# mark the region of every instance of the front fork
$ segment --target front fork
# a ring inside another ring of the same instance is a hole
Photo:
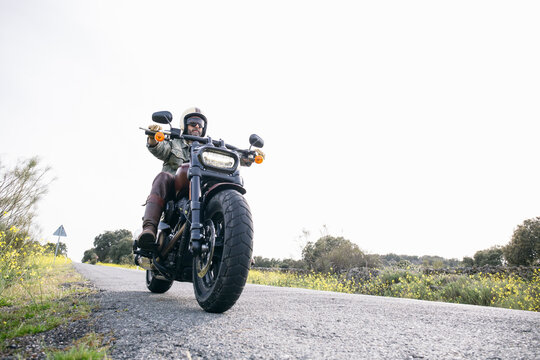
[[[190,182],[191,211],[191,236],[190,249],[194,256],[197,256],[201,254],[202,244],[204,237],[205,237],[204,232],[203,224],[201,222],[201,202],[199,201],[201,193],[201,189],[200,180],[201,176],[197,168],[193,173]]]

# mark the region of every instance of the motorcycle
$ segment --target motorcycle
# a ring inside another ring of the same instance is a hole
[[[234,305],[243,291],[251,264],[253,243],[253,228],[251,211],[243,195],[246,193],[238,167],[263,163],[264,155],[257,148],[262,148],[264,143],[263,139],[254,134],[249,137],[250,149],[242,150],[226,143],[222,140],[214,140],[209,137],[201,137],[181,134],[181,129],[172,127],[172,114],[166,110],[152,114],[152,121],[171,126],[169,131],[154,131],[142,128],[146,135],[151,135],[158,141],[169,141],[173,139],[183,139],[191,142],[190,159],[189,163],[184,163],[176,172],[175,179],[176,199],[167,203],[158,228],[156,249],[152,251],[138,248],[136,239],[133,246],[135,264],[146,269],[146,286],[152,293],[163,293],[169,290],[173,281],[192,282],[197,302],[206,312],[221,313],[226,311]]]

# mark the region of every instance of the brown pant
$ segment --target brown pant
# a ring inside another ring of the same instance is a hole
[[[153,181],[151,190],[145,205],[145,212],[143,218],[143,230],[139,236],[138,243],[140,248],[152,250],[155,244],[157,229],[161,216],[167,202],[175,199],[178,191],[179,196],[186,193],[189,189],[188,176],[189,163],[185,163],[180,168],[176,175],[171,174],[166,172],[162,172],[157,175]]]
[[[142,231],[138,238],[138,244],[141,249],[145,249],[152,250],[155,246],[156,235],[158,224],[166,203],[175,198],[175,179],[174,175],[165,172],[161,172],[156,177],[153,182],[150,194],[147,199],[145,206],[145,210],[143,218]]]
[[[160,172],[155,178],[152,184],[152,187],[146,203],[154,203],[158,205],[163,209],[167,202],[174,199],[176,195],[175,186],[175,176],[169,173],[165,172]]]

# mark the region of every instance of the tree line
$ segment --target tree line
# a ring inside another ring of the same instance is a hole
[[[473,257],[465,257],[460,261],[456,259],[447,259],[437,256],[412,256],[392,254],[381,255],[364,253],[356,244],[342,237],[335,237],[327,234],[322,236],[315,242],[307,242],[302,251],[301,260],[287,259],[270,259],[259,256],[254,258],[255,266],[266,267],[297,268],[323,272],[338,272],[355,267],[367,267],[392,266],[405,267],[411,265],[420,265],[432,267],[480,266],[487,265],[522,265],[527,266],[540,264],[540,217],[526,220],[516,228],[509,243],[504,246],[497,246],[477,251]],[[34,222],[38,202],[47,194],[49,184],[55,179],[50,176],[51,167],[41,166],[38,156],[21,160],[13,168],[7,168],[0,160],[0,232],[3,236],[3,244],[9,244],[13,249],[21,248],[26,244],[33,243],[40,246],[35,237],[39,230]],[[124,229],[114,231],[107,231],[94,239],[94,247],[84,252],[82,262],[132,263],[132,233]],[[49,252],[54,252],[57,244],[49,243],[43,246]],[[59,243],[59,254],[67,254],[66,243]]]
[[[364,253],[357,245],[342,237],[335,237],[328,235],[323,236],[315,242],[308,242],[302,252],[301,260],[287,259],[271,259],[259,256],[254,257],[254,265],[258,267],[279,268],[291,268],[321,272],[327,272],[338,273],[356,267],[374,268],[392,266],[404,268],[413,265],[419,265],[433,268],[478,267],[487,265],[498,266],[508,265],[513,266],[525,266],[540,265],[540,217],[526,220],[516,228],[509,243],[504,246],[496,246],[477,251],[473,257],[465,257],[460,261],[456,259],[448,259],[438,256],[416,256],[391,254],[381,255]]]
[[[540,217],[525,220],[523,224],[519,225],[514,232],[511,241],[505,246],[497,246],[477,251],[473,257],[464,257],[461,261],[457,259],[448,259],[438,256],[422,256],[400,255],[392,253],[383,255],[373,254],[368,254],[361,250],[358,245],[345,238],[328,235],[321,236],[316,242],[308,241],[302,251],[302,258],[298,260],[292,259],[278,259],[255,256],[253,262],[255,267],[297,269],[328,273],[339,273],[357,267],[372,268],[393,266],[394,267],[406,268],[412,265],[436,268],[468,267],[490,265],[496,266],[509,265],[517,266],[522,265],[527,266],[540,264]],[[132,262],[132,247],[133,237],[131,231],[124,230],[107,231],[94,238],[94,247],[84,252],[83,262],[95,263],[99,261],[104,262],[122,264],[128,264]]]

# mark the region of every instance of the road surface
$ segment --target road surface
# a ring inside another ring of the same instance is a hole
[[[196,302],[191,284],[176,282],[166,294],[152,294],[145,287],[145,272],[141,271],[83,264],[75,264],[76,269],[100,289],[100,309],[96,314],[96,323],[100,332],[110,334],[114,340],[110,353],[114,359],[513,359],[540,359],[540,313],[505,309],[414,300],[263,286],[248,284],[236,305],[224,314],[205,313]]]

